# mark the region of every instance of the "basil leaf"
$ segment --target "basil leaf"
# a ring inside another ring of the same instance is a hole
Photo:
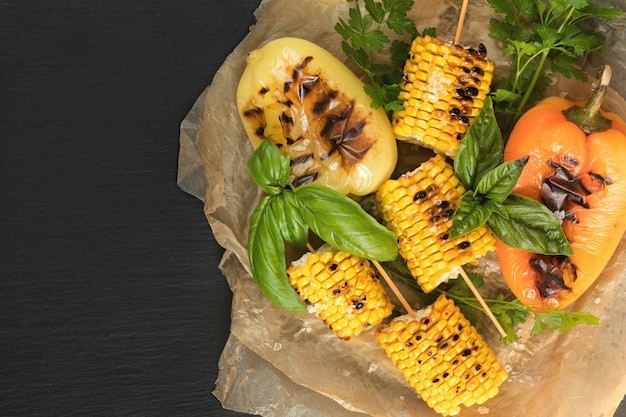
[[[488,219],[487,224],[494,234],[504,243],[515,248],[548,255],[573,255],[572,250],[556,216],[544,205],[530,198],[515,194],[512,194],[502,203],[508,214],[508,220],[495,213]]]
[[[278,197],[270,196],[265,196],[259,203],[251,217],[248,241],[248,256],[252,274],[260,290],[273,302],[285,310],[296,312],[306,312],[306,307],[302,302],[296,292],[289,284],[286,270],[285,247],[278,227],[279,223],[275,217],[270,207],[272,199]]]
[[[248,161],[247,165],[250,176],[265,192],[271,195],[275,195],[280,194],[289,181],[290,171],[290,160],[288,156],[283,155],[281,151],[269,139],[265,139],[259,147],[254,152]]]
[[[278,228],[284,241],[298,247],[302,247],[306,246],[308,239],[308,232],[309,228],[301,214],[300,209],[299,202],[292,190],[286,189],[282,194],[275,196],[271,199],[271,207],[273,214],[278,221]]]
[[[478,183],[479,179],[501,163],[503,155],[503,146],[502,135],[495,117],[492,99],[488,96],[484,103],[483,107],[468,129],[457,151],[454,162],[454,171],[457,176],[466,189],[475,189]]]
[[[475,194],[482,195],[492,200],[499,202],[503,202],[512,191],[518,180],[529,158],[525,157],[517,160],[510,161],[503,163],[490,171],[480,179],[476,188]]]
[[[492,213],[490,206],[486,205],[481,205],[475,198],[472,193],[466,192],[463,196],[454,214],[453,221],[450,231],[450,240],[467,234],[477,229],[485,224]]]
[[[379,223],[363,209],[360,205],[348,197],[330,188],[316,184],[305,184],[295,189],[295,194],[300,202],[302,215],[313,232],[327,243],[338,249],[366,259],[382,261],[393,261],[397,256],[397,236]]]

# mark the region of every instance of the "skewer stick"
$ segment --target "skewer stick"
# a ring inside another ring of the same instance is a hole
[[[501,337],[506,337],[506,333],[500,324],[495,317],[482,296],[478,291],[463,268],[460,268],[460,273],[463,278],[476,298],[483,308],[485,312],[490,319],[493,323],[500,334]]]
[[[464,22],[467,9],[469,0],[463,0],[463,2],[459,18],[457,25],[456,33],[454,42],[456,45],[460,44],[460,40],[462,29]]]
[[[383,268],[378,261],[372,261],[372,262],[382,276],[393,292],[399,300],[408,313],[411,318],[415,318],[416,317],[415,313],[413,309],[401,293],[391,278],[388,274]]]
[[[391,278],[378,261],[371,261],[378,271],[382,276],[385,280],[388,285],[411,317],[414,318],[416,317],[415,312],[406,299],[399,290]],[[316,251],[308,241],[306,246],[309,251],[313,253]]]

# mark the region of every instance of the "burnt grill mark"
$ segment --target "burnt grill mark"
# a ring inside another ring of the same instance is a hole
[[[305,76],[299,85],[298,95],[301,100],[305,98],[309,93],[315,89],[315,87],[322,81],[316,76]]]
[[[353,103],[349,103],[351,104],[345,109],[338,114],[333,114],[328,116],[325,122],[324,126],[320,132],[322,136],[326,137],[330,137],[332,132],[335,130],[337,125],[346,121],[350,116],[353,110]],[[341,134],[340,134],[334,136],[338,136],[341,137]]]
[[[332,98],[328,95],[323,95],[320,99],[316,101],[313,107],[313,113],[317,115],[321,114],[325,111],[329,104]]]
[[[301,186],[301,185],[314,182],[317,178],[319,174],[316,172],[313,173],[301,176],[295,179],[294,178],[293,185],[296,187]]]
[[[452,209],[447,209],[442,213],[442,217],[448,219],[452,217],[454,213],[454,210]]]
[[[555,256],[534,254],[529,261],[530,267],[536,272],[537,276],[536,284],[541,296],[545,298],[553,296],[562,291],[571,291],[571,288],[565,283],[564,276],[565,271],[574,280],[576,279],[577,269],[567,256]]]
[[[469,241],[464,241],[458,244],[457,243],[457,248],[461,250],[463,250],[469,248],[471,244]]]
[[[249,118],[256,117],[263,114],[264,110],[262,108],[258,107],[252,107],[252,108],[245,110],[243,113],[244,116]]]
[[[443,210],[447,209],[450,205],[450,204],[448,201],[444,200],[440,200],[435,203],[435,204],[437,207]]]
[[[596,173],[590,172],[589,171],[589,176],[595,181],[600,183],[602,185],[609,185],[613,184],[613,181],[609,178]]]
[[[294,120],[293,119],[290,115],[285,112],[282,112],[279,116],[279,122],[284,126],[285,124],[292,125],[294,124]]]
[[[416,193],[413,199],[414,201],[418,201],[425,198],[427,195],[426,191],[420,191]]]
[[[309,160],[313,159],[313,154],[311,153],[303,155],[294,158],[290,160],[290,164],[291,166],[299,164],[308,162]]]
[[[466,95],[472,97],[476,96],[479,94],[479,90],[475,87],[467,87],[466,90]]]
[[[260,126],[255,130],[255,134],[260,137],[263,138],[265,138],[265,126]]]
[[[471,75],[475,75],[482,76],[484,75],[484,71],[480,67],[474,66],[471,70]]]
[[[544,203],[551,211],[567,210],[568,202],[581,206],[586,209],[590,207],[584,198],[592,193],[583,185],[580,179],[576,177],[565,167],[553,161],[549,161],[550,166],[555,171],[543,181],[541,189],[541,196]]]

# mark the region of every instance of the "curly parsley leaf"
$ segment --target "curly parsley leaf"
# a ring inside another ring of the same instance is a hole
[[[410,41],[419,34],[414,22],[407,15],[414,4],[413,0],[363,0],[363,4],[358,0],[347,0],[354,5],[348,10],[348,19],[339,18],[334,30],[342,37],[342,48],[347,57],[355,63],[365,74],[369,80],[366,84],[365,91],[372,99],[371,106],[375,108],[383,108],[389,112],[400,109],[402,102],[398,99],[402,74],[402,68],[410,50]],[[382,59],[382,54],[388,51],[391,56],[391,64]]]
[[[512,64],[510,75],[501,79],[495,87],[499,90],[506,90],[510,92],[506,100],[497,102],[496,110],[505,127],[504,136],[506,141],[512,128],[527,106],[542,97],[551,80],[547,77],[548,71],[562,75],[567,78],[573,77],[585,82],[587,75],[576,65],[589,53],[602,50],[605,39],[600,33],[585,29],[581,24],[589,19],[611,20],[623,14],[622,10],[609,7],[593,7],[590,0],[548,0],[547,2],[531,0],[488,0],[490,7],[501,16],[491,19],[489,27],[489,35],[492,39],[505,43],[504,55],[510,59]]]

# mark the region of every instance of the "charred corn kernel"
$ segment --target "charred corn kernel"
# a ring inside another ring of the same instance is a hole
[[[387,180],[378,190],[376,196],[376,204],[386,226],[397,234],[399,243],[399,252],[419,285],[427,294],[441,283],[458,276],[460,267],[467,263],[476,263],[478,258],[495,249],[495,237],[485,225],[470,234],[453,239],[449,238],[454,212],[465,190],[455,175],[452,168],[441,155],[436,155],[425,162],[412,172],[403,175],[396,180]]]
[[[403,102],[404,109],[394,113],[392,120],[396,138],[431,148],[436,152],[453,157],[469,125],[478,114],[490,89],[495,64],[486,58],[486,50],[482,44],[477,50],[456,45],[442,43],[436,39],[426,35],[413,40],[409,57],[404,68],[404,76],[399,97]]]
[[[288,267],[287,272],[290,283],[298,293],[302,300],[313,306],[319,317],[342,339],[348,339],[371,327],[379,325],[383,320],[391,314],[393,307],[392,303],[383,286],[376,276],[375,270],[369,261],[340,251],[328,250],[323,250],[318,253],[308,253]]]
[[[457,415],[461,410],[461,405],[466,406],[483,403],[498,394],[500,385],[507,379],[507,373],[475,328],[463,315],[453,301],[442,294],[437,299],[434,304],[425,309],[423,314],[418,313],[418,318],[411,318],[407,316],[398,317],[385,326],[377,329],[375,336],[386,354],[403,374],[406,379],[430,407],[444,416]]]

